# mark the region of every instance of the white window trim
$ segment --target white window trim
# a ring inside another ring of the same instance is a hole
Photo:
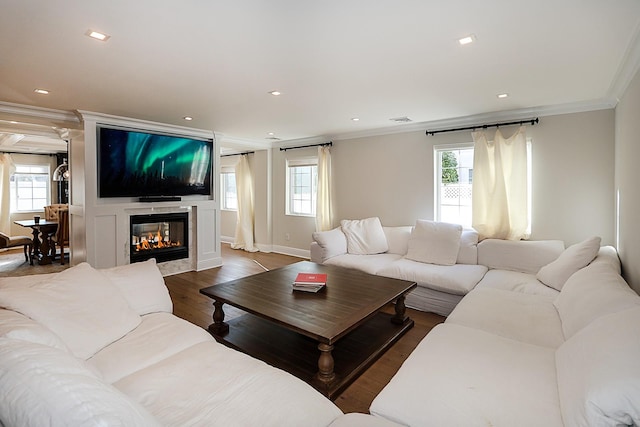
[[[235,176],[235,167],[231,166],[223,166],[220,170],[220,191],[221,195],[220,199],[220,209],[224,211],[237,212],[237,208],[230,208],[226,207],[226,195],[224,185],[226,180],[221,176],[224,174],[229,174],[233,173]],[[237,187],[236,189],[236,201],[237,199]],[[236,183],[237,185],[237,180]]]
[[[435,175],[434,173],[434,217],[435,221],[441,221],[440,208],[440,191],[439,187],[440,179],[442,175],[442,169],[439,160],[438,152],[442,151],[471,149],[475,148],[473,142],[467,142],[465,143],[446,144],[436,145],[433,146],[434,159],[433,157]],[[471,227],[471,224],[467,225]]]
[[[45,205],[51,204],[53,187],[52,186],[51,167],[49,164],[29,163],[15,163],[16,171],[14,174],[41,174],[47,176],[47,188]],[[10,204],[10,213],[33,213],[42,212],[42,209],[17,210],[18,201],[11,197]],[[29,172],[17,171],[20,168],[33,168],[42,170],[42,172],[35,172],[31,171]],[[15,189],[17,193],[17,188],[13,186],[17,183],[10,183],[10,192]]]
[[[304,158],[288,159],[286,161],[286,169],[285,173],[286,177],[285,182],[286,182],[285,195],[285,216],[304,217],[315,218],[315,213],[307,214],[292,212],[290,206],[291,200],[291,196],[290,192],[291,188],[290,177],[290,167],[311,166],[318,166],[318,157],[304,157]],[[317,191],[317,182],[316,184],[316,193]],[[317,192],[316,195],[317,198]]]

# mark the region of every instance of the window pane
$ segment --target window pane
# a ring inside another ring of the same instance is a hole
[[[303,165],[301,166],[289,166],[288,208],[288,214],[314,216],[315,212],[317,177],[317,165]]]
[[[467,226],[471,225],[472,182],[473,150],[471,146],[458,149],[435,149],[438,161],[436,177],[437,181],[436,210],[436,219],[440,221],[455,223]]]
[[[10,189],[11,211],[26,211],[41,210],[50,203],[50,178],[48,166],[40,165],[16,165],[16,172],[10,177]]]

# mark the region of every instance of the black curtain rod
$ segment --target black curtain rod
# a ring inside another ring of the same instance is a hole
[[[250,151],[246,152],[238,153],[222,155],[219,157],[227,157],[241,155],[245,155],[252,154],[255,152],[253,151]]]
[[[332,146],[332,142],[331,141],[327,143],[316,144],[303,146],[287,147],[282,147],[281,146],[280,151],[284,151],[296,149],[306,148],[320,146]]]
[[[426,133],[427,136],[431,135],[435,135],[437,133],[453,132],[458,131],[470,130],[474,130],[480,128],[485,129],[491,127],[496,127],[514,125],[521,125],[529,123],[533,126],[539,122],[538,118],[527,120],[509,122],[505,122],[492,124],[488,124],[466,127],[447,129],[431,131],[427,130]]]
[[[67,153],[34,153],[28,152],[12,151],[8,151],[2,150],[1,152],[0,150],[0,154],[15,154],[32,155],[55,156],[59,154],[67,155]]]

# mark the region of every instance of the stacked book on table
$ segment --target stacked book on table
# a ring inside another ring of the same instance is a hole
[[[293,289],[296,290],[308,292],[317,292],[326,286],[327,275],[323,273],[299,273],[293,283]]]

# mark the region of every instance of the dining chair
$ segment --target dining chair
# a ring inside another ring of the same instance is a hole
[[[33,242],[33,238],[26,236],[10,236],[4,233],[0,232],[0,249],[17,247],[24,246],[25,262],[28,261],[33,264],[32,254]]]
[[[52,240],[54,243],[53,251],[54,259],[57,254],[56,253],[58,247],[60,250],[60,260],[61,264],[65,264],[64,250],[65,246],[69,246],[69,213],[68,209],[60,209],[57,213],[57,219],[58,225],[57,229],[55,233],[52,237]]]

